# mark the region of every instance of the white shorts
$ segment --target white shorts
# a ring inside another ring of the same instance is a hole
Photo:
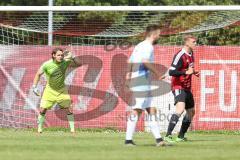
[[[141,78],[136,81],[132,81],[130,84],[131,91],[133,91],[133,97],[135,97],[132,99],[134,102],[134,99],[136,100],[136,103],[134,105],[130,106],[127,107],[130,109],[140,109],[144,110],[151,107],[152,98],[151,93],[151,83],[150,79],[142,78]],[[143,92],[145,93],[140,96],[142,97],[137,97],[137,92]],[[134,95],[134,91],[136,94],[136,95]]]
[[[131,88],[132,91],[134,92],[138,92],[138,91],[142,92],[146,92],[144,93],[145,95],[144,97],[137,97],[137,95],[134,95],[133,93],[133,99],[132,99],[134,102],[134,98],[136,103],[133,105],[128,107],[128,108],[135,109],[140,109],[145,110],[146,108],[150,108],[151,106],[152,99],[151,92],[151,88],[148,84],[148,86],[140,86]],[[136,96],[137,98],[135,98]]]
[[[136,98],[135,97],[136,101],[135,105],[131,106],[128,106],[132,109],[139,109],[144,110],[151,107],[152,97],[145,97],[141,98]]]

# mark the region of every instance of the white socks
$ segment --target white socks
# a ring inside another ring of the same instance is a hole
[[[155,138],[156,139],[162,138],[161,137],[159,126],[157,120],[157,116],[155,115],[148,115],[148,121],[150,129],[152,133]]]
[[[138,120],[138,116],[134,115],[131,114],[128,118],[127,123],[126,140],[131,140],[133,139],[133,135],[135,131],[136,125]],[[158,124],[156,115],[148,115],[148,120],[150,129],[155,139],[157,139],[161,138],[161,136],[159,126]]]
[[[138,116],[136,115],[132,115],[132,114],[128,117],[127,124],[126,139],[127,140],[132,140],[134,132],[135,132],[136,125],[138,120]]]

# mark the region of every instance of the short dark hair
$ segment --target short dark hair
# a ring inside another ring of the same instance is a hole
[[[158,25],[149,25],[146,29],[145,33],[146,37],[150,35],[153,31],[160,30],[160,26]]]
[[[58,51],[62,51],[63,53],[63,49],[59,48],[54,48],[52,51],[51,56],[52,54],[52,58],[53,58],[53,54],[54,56]]]

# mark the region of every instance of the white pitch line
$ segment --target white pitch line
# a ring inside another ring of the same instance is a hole
[[[199,121],[204,122],[240,122],[240,118],[211,118],[207,117],[205,118],[199,118]]]
[[[200,60],[200,64],[240,64],[240,60]]]

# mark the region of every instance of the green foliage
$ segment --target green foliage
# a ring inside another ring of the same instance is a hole
[[[180,1],[176,0],[162,0],[163,4],[166,5],[228,5],[239,4],[240,2],[235,0],[184,0]]]
[[[79,12],[78,16],[77,16],[79,20],[83,23],[86,23],[90,21],[95,22],[104,23],[106,22],[111,23],[121,18],[128,13],[126,12]]]
[[[240,5],[240,0],[180,0],[139,0],[90,0],[54,0],[54,5],[59,6],[82,6],[86,5],[99,6],[103,6],[132,5]],[[201,33],[195,33],[199,39],[199,43],[205,45],[239,45],[239,41],[238,38],[240,34],[240,27],[236,26],[232,27],[206,31]],[[158,23],[162,26],[166,26],[166,22],[168,27],[174,30],[179,32],[190,29],[205,21],[211,14],[211,12],[179,12],[179,14],[172,15],[170,14],[164,18],[172,22],[168,22],[162,21]],[[82,25],[86,27],[93,24],[106,24],[110,25],[115,22],[119,22],[123,21],[127,16],[127,14],[131,14],[131,12],[93,12],[79,12],[76,19],[74,21],[78,21]],[[49,0],[36,0],[32,1],[26,0],[1,0],[0,5],[17,5],[15,6],[47,5]],[[17,24],[22,22],[14,19],[17,17],[11,16],[17,14],[14,12],[0,12],[0,23],[4,22],[7,18],[9,25],[17,26]],[[161,44],[171,44],[172,41],[176,44],[181,44],[181,35],[172,35],[161,38],[159,42]],[[136,43],[141,40],[142,36],[138,35],[139,36],[129,37],[128,40],[134,43]],[[64,17],[60,14],[55,14],[56,21],[65,21]],[[134,26],[136,30],[140,30],[144,24],[139,24]],[[136,23],[136,20],[128,20],[129,25]],[[21,12],[27,17],[30,13],[25,13]],[[215,22],[222,21],[221,17]],[[60,42],[56,41],[56,45]],[[148,14],[147,12],[141,14]],[[4,17],[2,16],[4,13]]]
[[[54,5],[58,6],[70,5],[68,6],[87,5],[91,5],[95,6],[102,5],[108,6],[109,5],[120,5],[118,6],[125,5],[235,5],[240,4],[240,0],[180,0],[182,1],[176,0],[127,0],[79,0],[54,0]],[[4,5],[29,6],[34,6],[32,5],[41,6],[46,5],[48,4],[48,0],[36,0],[32,1],[28,0],[1,0],[0,5]]]
[[[96,1],[88,0],[55,0],[55,5],[97,5],[139,5],[181,5],[229,5],[240,4],[239,0],[180,0],[182,1],[176,0],[160,0],[162,1],[156,0],[94,0]]]
[[[1,0],[0,3],[1,6],[43,6],[48,5],[48,0],[32,0],[34,1],[30,0]]]
[[[208,12],[182,12],[178,14],[177,15],[173,20],[171,23],[171,26],[174,27],[181,28],[181,30],[186,30],[191,28],[202,22],[207,19],[207,18],[210,13]]]

